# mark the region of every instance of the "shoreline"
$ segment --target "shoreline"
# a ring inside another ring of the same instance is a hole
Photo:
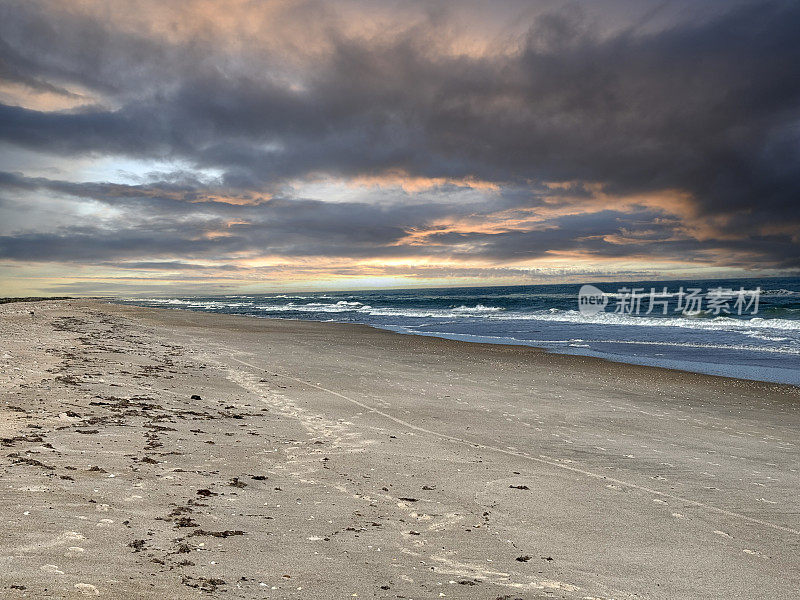
[[[800,388],[549,353],[532,347],[476,343],[394,333],[364,325],[256,318],[121,305],[100,301],[42,302],[32,317],[25,306],[0,305],[0,451],[0,515],[9,526],[0,544],[0,593],[12,598],[152,598],[376,598],[561,599],[788,597],[800,586],[800,482],[797,434],[800,429]]]
[[[184,308],[172,308],[150,307],[132,304],[120,303],[113,299],[96,300],[116,306],[139,308],[154,311],[178,311],[202,314],[218,317],[229,317],[273,321],[287,321],[297,323],[318,323],[318,324],[359,328],[364,327],[374,330],[397,335],[445,340],[462,344],[476,345],[487,348],[499,346],[530,350],[554,356],[600,361],[604,364],[620,365],[624,367],[638,367],[675,373],[741,382],[762,384],[770,386],[784,386],[797,389],[800,394],[800,384],[740,377],[733,375],[724,375],[638,362],[627,362],[590,354],[561,352],[544,347],[520,343],[491,342],[463,339],[471,334],[452,334],[409,332],[400,331],[392,328],[363,323],[352,323],[337,321],[323,321],[285,317],[265,317],[253,315],[220,313]]]

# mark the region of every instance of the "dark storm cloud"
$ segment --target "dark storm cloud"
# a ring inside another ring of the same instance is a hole
[[[324,256],[357,259],[421,256],[463,259],[477,258],[503,262],[544,258],[555,252],[578,253],[599,258],[656,257],[668,260],[709,260],[709,251],[731,251],[721,264],[749,267],[776,263],[775,256],[787,257],[776,264],[787,269],[800,266],[791,251],[794,240],[785,235],[699,241],[685,235],[680,219],[659,209],[640,207],[562,215],[516,226],[504,224],[504,219],[527,216],[518,193],[500,194],[477,206],[457,203],[409,203],[331,202],[298,198],[263,199],[256,205],[236,205],[214,200],[197,201],[198,193],[193,185],[154,184],[138,185],[67,182],[0,172],[0,190],[34,193],[43,191],[97,201],[123,212],[110,224],[81,223],[61,226],[50,232],[15,232],[0,237],[0,259],[80,262],[131,269],[188,270],[202,267],[170,258],[178,255],[190,260],[222,260],[233,253],[259,252],[263,255],[302,257]],[[527,195],[527,204],[538,205],[540,201]],[[496,225],[488,230],[482,225],[493,220]],[[162,257],[160,261],[143,260],[148,257]]]
[[[392,169],[423,177],[473,177],[514,187],[516,196],[506,195],[480,212],[540,203],[539,191],[519,194],[519,187],[542,181],[576,181],[571,190],[555,190],[549,195],[587,193],[580,182],[600,182],[608,195],[680,190],[690,194],[696,218],[715,218],[714,231],[701,241],[686,238],[676,217],[657,210],[615,211],[557,218],[542,229],[483,232],[464,231],[427,235],[425,247],[397,245],[409,231],[424,230],[440,219],[467,217],[472,209],[410,202],[389,207],[276,198],[250,207],[192,202],[208,192],[201,181],[155,187],[59,182],[6,174],[0,180],[5,189],[40,190],[126,205],[144,225],[120,231],[67,228],[57,232],[13,234],[0,238],[0,256],[7,258],[89,260],[99,257],[145,256],[147,249],[161,255],[206,256],[254,250],[284,254],[362,257],[413,255],[471,256],[503,260],[541,257],[552,251],[581,251],[604,258],[653,254],[708,260],[708,250],[752,251],[754,264],[797,268],[800,245],[787,228],[800,225],[800,4],[792,2],[747,3],[695,24],[690,21],[643,33],[633,25],[606,32],[573,10],[537,17],[514,51],[461,55],[441,51],[442,14],[387,36],[351,37],[333,27],[327,32],[325,52],[313,60],[285,66],[275,49],[241,49],[238,63],[219,49],[214,37],[199,37],[188,43],[169,43],[158,37],[120,31],[98,18],[47,9],[37,3],[7,2],[0,13],[0,77],[34,86],[79,86],[97,94],[98,102],[72,111],[43,111],[0,105],[0,139],[25,148],[70,156],[77,154],[183,159],[196,168],[218,168],[224,173],[216,185],[243,192],[278,188],[285,180],[321,173],[345,176],[378,175]],[[247,222],[228,226],[226,237],[203,238],[203,233],[234,217]],[[153,229],[146,214],[182,220]],[[315,5],[298,7],[298,18],[309,18]]]
[[[223,260],[226,255],[257,250],[260,254],[299,257],[327,256],[357,259],[423,256],[449,258],[480,258],[494,260],[518,260],[544,257],[554,251],[579,251],[603,257],[617,257],[642,252],[641,239],[648,237],[651,244],[673,237],[681,225],[653,210],[607,211],[550,218],[534,229],[501,227],[488,232],[480,231],[480,222],[493,218],[491,213],[477,214],[473,207],[450,204],[407,204],[335,203],[303,199],[272,199],[255,206],[233,206],[222,203],[206,203],[199,208],[193,203],[152,195],[130,198],[128,194],[107,193],[102,185],[77,186],[64,182],[49,182],[49,188],[101,199],[114,207],[125,206],[125,213],[117,219],[125,225],[110,230],[107,226],[80,224],[60,227],[51,232],[18,232],[0,237],[0,259],[83,262],[143,269],[154,268],[179,270],[186,262],[166,259],[177,255],[191,260]],[[465,218],[475,221],[479,229],[465,225],[457,230],[435,222]],[[669,256],[685,254],[699,248],[696,242],[671,249]],[[144,260],[110,263],[109,259],[123,260],[138,257],[162,257],[167,262]],[[33,184],[37,190],[42,182],[16,177],[17,188]],[[611,234],[627,237],[627,241],[607,242],[604,237]],[[409,235],[417,236],[417,243],[409,243]]]

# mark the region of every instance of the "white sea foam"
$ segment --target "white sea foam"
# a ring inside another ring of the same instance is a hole
[[[217,310],[224,308],[241,308],[246,307],[272,313],[289,312],[330,313],[355,312],[373,316],[450,319],[459,317],[515,321],[536,321],[564,323],[648,327],[674,327],[698,330],[735,331],[747,333],[766,335],[766,330],[800,331],[800,320],[776,318],[755,317],[743,319],[720,316],[715,317],[706,315],[693,316],[679,315],[660,317],[603,312],[587,316],[578,311],[552,308],[529,312],[508,310],[502,307],[479,304],[472,306],[463,305],[450,308],[422,308],[376,307],[356,301],[321,302],[269,304],[255,304],[251,302],[223,302],[219,301],[165,298],[150,298],[139,301],[151,303]]]
[[[253,306],[258,310],[273,312],[358,312],[366,315],[417,318],[451,318],[460,317],[515,321],[546,321],[564,323],[647,327],[676,327],[690,329],[732,331],[746,332],[752,330],[771,330],[800,331],[800,320],[755,317],[747,319],[737,319],[723,316],[700,318],[685,316],[652,317],[604,312],[589,316],[584,315],[577,311],[552,308],[534,312],[511,311],[501,307],[479,305],[448,308],[411,308],[375,307],[357,302],[340,301],[335,303],[314,303],[298,304],[294,303],[270,305],[266,304]]]
[[[758,315],[731,316],[707,314],[687,315],[677,313],[645,315],[617,314],[612,309],[590,316],[579,313],[575,295],[567,290],[544,290],[523,291],[479,289],[473,294],[464,290],[449,292],[434,290],[422,293],[415,291],[318,294],[286,294],[239,296],[128,299],[133,303],[172,308],[322,321],[358,322],[402,332],[480,342],[539,346],[558,352],[599,356],[616,360],[788,383],[800,383],[800,319],[790,318],[800,314],[799,291],[780,288],[762,291],[763,299]]]
[[[581,323],[591,323],[601,325],[630,325],[646,327],[676,327],[692,329],[717,330],[728,330],[743,331],[753,329],[775,329],[791,331],[800,331],[800,320],[755,317],[748,319],[738,319],[722,316],[710,318],[694,318],[682,316],[666,317],[653,317],[621,314],[604,312],[589,316],[584,315],[577,311],[562,311],[557,308],[555,312],[539,313],[520,313],[516,315],[506,315],[502,318],[547,321]]]

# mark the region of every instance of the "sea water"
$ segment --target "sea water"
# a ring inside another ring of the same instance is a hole
[[[768,279],[613,282],[592,284],[611,296],[604,312],[585,316],[577,309],[580,284],[508,286],[241,295],[129,298],[120,302],[149,306],[264,317],[359,323],[408,334],[427,335],[475,342],[529,345],[560,353],[593,356],[626,363],[659,366],[695,372],[800,385],[800,278],[772,278]],[[729,313],[704,310],[696,315],[677,310],[674,299],[663,316],[661,306],[647,315],[647,301],[643,301],[639,314],[618,311],[621,288],[663,291],[674,293],[691,288],[706,290],[716,288],[760,290],[758,311],[752,315],[753,305],[739,316],[732,300]]]

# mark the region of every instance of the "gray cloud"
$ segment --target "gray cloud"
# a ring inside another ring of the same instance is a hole
[[[294,49],[243,46],[233,58],[211,34],[179,43],[117,29],[109,22],[35,2],[6,2],[0,12],[0,77],[66,95],[71,85],[95,92],[99,101],[76,110],[41,111],[0,104],[0,139],[13,145],[57,155],[115,156],[184,160],[195,168],[218,168],[223,174],[214,183],[190,176],[135,186],[58,181],[0,174],[0,189],[19,195],[45,193],[97,200],[125,211],[125,224],[65,226],[57,231],[12,233],[0,238],[0,257],[18,260],[96,261],[128,258],[146,263],[149,256],[224,259],[229,253],[253,251],[291,256],[383,257],[425,255],[511,260],[542,257],[553,251],[580,252],[603,258],[650,255],[752,267],[799,268],[800,198],[800,5],[793,2],[739,3],[695,21],[686,20],[643,31],[638,21],[610,30],[576,10],[539,13],[504,51],[467,55],[444,52],[448,21],[459,9],[437,11],[385,35],[353,36],[338,28],[333,9],[324,12],[324,49],[311,59]],[[583,184],[598,182],[609,195],[645,194],[677,189],[690,195],[695,220],[707,219],[711,233],[699,239],[688,234],[680,212],[642,208],[553,218],[540,228],[485,232],[465,230],[431,233],[422,247],[400,243],[410,231],[427,231],[440,221],[540,205],[543,181],[574,181],[571,189],[548,193],[590,196]],[[391,169],[422,177],[475,178],[496,182],[505,189],[477,210],[454,201],[431,204],[410,196],[387,203],[329,202],[285,196],[285,183],[322,173],[348,177],[381,174]],[[221,190],[254,198],[268,191],[275,196],[251,207],[206,200]],[[296,19],[305,19],[319,6],[305,3],[297,8]],[[214,229],[226,229],[225,237],[203,237]]]
[[[723,258],[713,258],[719,263],[740,267],[775,266],[790,268],[800,266],[791,251],[794,240],[788,235],[757,236],[698,240],[686,234],[681,219],[661,209],[632,206],[623,209],[552,216],[537,222],[505,225],[504,218],[525,218],[527,208],[543,204],[540,199],[514,193],[491,196],[478,205],[453,202],[418,203],[402,202],[329,202],[311,199],[280,197],[262,200],[256,205],[234,205],[214,200],[197,202],[198,192],[192,185],[131,185],[66,182],[0,172],[0,190],[14,190],[29,194],[44,191],[98,201],[122,212],[112,222],[99,224],[83,223],[81,218],[48,232],[16,231],[0,237],[0,259],[79,262],[130,269],[232,271],[235,267],[222,265],[201,266],[190,261],[222,261],[234,254],[253,253],[297,258],[319,256],[353,259],[428,256],[462,260],[519,261],[548,257],[552,252],[578,253],[603,259],[641,256],[669,260],[709,261],[709,252],[723,253]],[[486,231],[482,224],[493,221],[498,224]],[[456,229],[447,223],[462,222]],[[787,257],[777,262],[775,256]]]

